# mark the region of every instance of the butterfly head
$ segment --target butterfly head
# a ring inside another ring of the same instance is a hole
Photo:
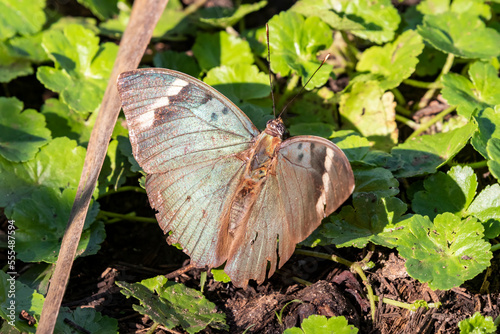
[[[282,138],[283,135],[285,131],[285,127],[281,118],[276,118],[278,119],[273,119],[268,121],[266,127],[265,132],[270,135],[274,137],[278,137]]]

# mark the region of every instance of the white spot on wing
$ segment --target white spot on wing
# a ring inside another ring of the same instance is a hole
[[[332,167],[332,162],[334,155],[334,151],[329,148],[326,149],[326,154],[324,158],[325,159],[324,163],[325,171],[322,176],[323,189],[321,195],[318,199],[316,205],[316,209],[319,215],[325,215],[325,208],[324,206],[326,202],[326,192],[330,192],[330,179],[329,172]]]
[[[165,91],[165,95],[155,99],[154,102],[147,106],[147,110],[135,118],[134,122],[137,127],[142,130],[150,128],[153,125],[155,117],[155,110],[162,107],[169,105],[170,102],[169,97],[179,94],[182,89],[183,88],[188,85],[188,82],[177,78],[172,84],[167,87]]]

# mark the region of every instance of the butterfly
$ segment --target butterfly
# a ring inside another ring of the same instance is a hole
[[[147,68],[121,73],[117,85],[126,118],[134,157],[147,174],[145,186],[151,206],[157,211],[156,217],[170,244],[178,243],[191,258],[191,263],[198,267],[216,268],[225,263],[225,270],[236,287],[246,287],[251,278],[261,284],[266,278],[267,266],[270,261],[269,277],[291,257],[296,244],[307,238],[319,225],[324,218],[336,210],[353,193],[354,181],[352,169],[344,153],[331,141],[315,136],[297,136],[282,141],[285,127],[280,117],[269,121],[264,131],[260,132],[237,106],[212,87],[195,78],[173,70],[154,68]]]

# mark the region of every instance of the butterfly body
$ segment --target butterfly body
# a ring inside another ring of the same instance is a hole
[[[135,158],[147,174],[146,188],[152,207],[158,211],[157,220],[171,243],[179,243],[191,257],[192,263],[200,267],[217,267],[225,263],[225,269],[235,285],[245,287],[251,278],[263,283],[266,276],[267,263],[271,262],[268,276],[272,275],[277,265],[282,266],[292,254],[297,243],[303,240],[320,224],[322,219],[331,213],[349,197],[354,187],[354,179],[348,160],[340,149],[328,140],[313,136],[299,136],[282,141],[284,126],[281,119],[270,120],[264,132],[259,132],[242,111],[216,90],[196,79],[175,71],[160,69],[143,69],[120,74],[118,88],[127,120],[132,147]]]

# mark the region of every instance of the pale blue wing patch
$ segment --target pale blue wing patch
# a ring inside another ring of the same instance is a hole
[[[178,72],[164,69],[142,69],[120,74],[118,88],[122,101],[122,105],[127,119],[134,156],[146,172],[151,174],[186,165],[192,162],[210,161],[225,156],[233,155],[249,148],[254,137],[258,135],[258,131],[242,111],[221,94],[211,87],[196,79]]]
[[[179,243],[191,257],[192,263],[199,267],[217,267],[225,261],[228,257],[218,257],[216,253],[221,218],[229,204],[239,181],[245,165],[242,161],[233,157],[205,162],[182,167],[159,174],[148,175],[146,184],[151,206],[158,211],[157,220],[165,233],[172,232],[168,238],[169,243]]]

